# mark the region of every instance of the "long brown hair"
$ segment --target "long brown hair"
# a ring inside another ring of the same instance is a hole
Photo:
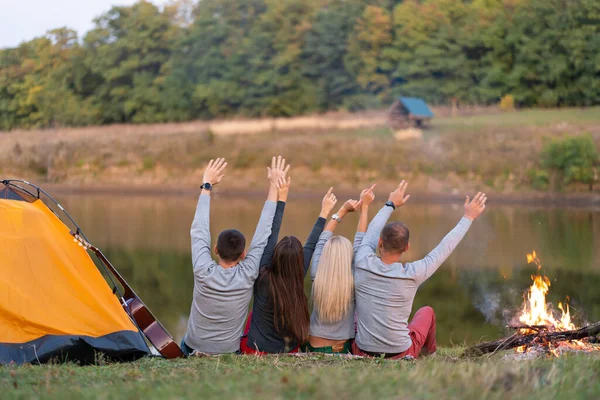
[[[304,256],[301,242],[295,236],[285,236],[275,247],[271,266],[263,270],[262,279],[268,279],[271,302],[274,312],[274,322],[276,331],[289,334],[300,344],[308,341],[310,320],[306,295],[304,291]]]

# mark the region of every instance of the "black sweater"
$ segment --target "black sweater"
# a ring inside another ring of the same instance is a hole
[[[255,283],[253,291],[254,299],[252,310],[252,317],[247,344],[250,348],[269,353],[279,353],[288,352],[300,345],[285,332],[279,332],[275,329],[274,320],[274,312],[271,301],[268,280],[263,278],[261,273]],[[285,206],[285,202],[278,202],[272,226],[272,231],[260,262],[260,269],[271,266],[274,249],[278,241],[278,237],[283,217]],[[326,220],[319,217],[316,222],[303,248],[304,256],[304,273],[306,276],[317,241],[325,226]]]

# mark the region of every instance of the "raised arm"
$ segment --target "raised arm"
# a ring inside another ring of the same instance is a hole
[[[370,204],[374,201],[375,195],[373,191],[376,185],[374,183],[370,188],[362,190],[360,197],[360,206],[359,219],[357,229],[354,240],[353,249],[353,260],[356,258],[358,250],[361,244],[366,232],[368,224],[368,212]]]
[[[272,262],[272,258],[275,247],[277,243],[289,190],[291,183],[291,178],[286,179],[286,175],[289,170],[289,165],[285,168],[285,159],[280,159],[276,160],[276,165],[272,165],[272,167],[268,169],[268,177],[270,182],[277,181],[276,185],[278,193],[278,200],[270,236],[269,237],[259,264],[260,269],[270,266]]]
[[[332,192],[334,187],[331,187],[323,198],[322,203],[321,211],[319,216],[304,247],[304,261],[305,275],[310,264],[311,272],[311,280],[314,280],[322,251],[325,244],[332,235],[332,231],[323,231],[323,228],[328,217],[331,211],[337,202],[336,196]],[[316,244],[311,248],[307,247],[312,240],[315,240]],[[320,232],[317,226],[318,223],[320,226]],[[315,234],[318,239],[317,242],[315,239]]]
[[[340,209],[331,219],[327,224],[324,231],[319,238],[311,266],[311,280],[315,279],[321,254],[325,243],[331,238],[336,227],[340,223],[347,213],[353,212],[360,208],[360,201],[356,200],[349,200],[344,203]],[[331,209],[337,200],[334,195],[331,194],[331,188],[330,190],[324,199],[323,203],[324,205],[329,195],[333,197],[334,202],[331,206]]]
[[[412,270],[419,284],[423,282],[431,276],[450,255],[464,237],[474,220],[484,211],[487,198],[485,194],[480,192],[475,197],[473,201],[469,201],[468,195],[465,202],[465,213],[463,217],[455,227],[444,238],[435,249],[433,249],[424,259],[414,262],[405,264],[407,269]]]
[[[194,271],[199,270],[208,265],[214,262],[212,258],[211,251],[210,220],[210,196],[212,187],[220,182],[224,175],[224,171],[227,165],[223,158],[219,158],[215,161],[211,159],[205,171],[203,178],[202,190],[198,202],[190,233],[192,249],[192,260]]]
[[[390,194],[389,199],[385,206],[380,210],[370,223],[356,255],[356,261],[360,260],[370,254],[373,254],[376,250],[381,231],[387,222],[392,213],[395,209],[404,205],[411,196],[405,194],[408,183],[404,180],[399,184],[398,188]]]
[[[270,187],[268,196],[264,206],[254,235],[248,251],[245,258],[239,264],[240,267],[250,279],[255,280],[258,275],[260,262],[268,240],[271,234],[271,230],[276,209],[276,204],[278,192],[277,183],[274,179],[270,179]],[[274,164],[280,162],[281,156],[278,159],[273,161],[271,168],[268,168],[268,176],[272,177],[272,172]]]

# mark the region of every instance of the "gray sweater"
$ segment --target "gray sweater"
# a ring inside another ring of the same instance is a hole
[[[419,285],[429,278],[448,257],[466,234],[471,224],[470,220],[463,217],[452,231],[446,235],[439,245],[424,258],[415,262],[403,263],[385,264],[375,253],[381,231],[394,210],[388,206],[384,206],[370,224],[356,256],[355,284],[357,327],[356,343],[360,350],[392,354],[406,351],[412,344],[408,328],[408,320],[411,312],[413,301]]]
[[[240,263],[231,268],[222,268],[212,258],[209,214],[210,210],[210,196],[201,194],[191,228],[192,250],[192,257],[194,272],[194,290],[185,343],[192,348],[201,352],[212,354],[238,352],[240,345],[240,341],[252,294],[252,289],[259,272],[259,263],[271,232],[276,203],[271,201],[265,203],[256,231],[246,256]]]
[[[355,310],[355,300],[353,296],[347,315],[340,321],[336,323],[322,323],[318,317],[318,311],[313,302],[313,310],[310,323],[310,335],[331,340],[341,340],[355,338],[355,328],[354,324]],[[311,267],[311,280],[314,282],[318,269],[321,254],[326,243],[334,234],[330,231],[325,231],[321,233],[314,252]],[[352,266],[352,272],[354,272],[354,259],[365,234],[364,232],[357,232],[355,236],[353,248],[354,250]]]

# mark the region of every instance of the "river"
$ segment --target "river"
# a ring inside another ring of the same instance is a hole
[[[489,205],[483,216],[475,222],[463,241],[451,256],[433,276],[421,286],[416,296],[413,310],[429,304],[436,310],[438,327],[437,336],[439,344],[473,344],[483,339],[491,340],[507,333],[505,326],[508,320],[518,313],[523,301],[523,294],[530,285],[535,266],[526,262],[526,253],[536,250],[551,284],[548,300],[555,304],[569,296],[572,314],[577,325],[600,320],[600,211],[589,209],[544,208]],[[185,332],[193,288],[189,230],[196,204],[196,198],[165,195],[152,197],[96,195],[58,195],[60,201],[76,220],[91,241],[102,250],[176,339],[180,340]],[[449,204],[408,204],[391,217],[404,221],[411,231],[410,250],[405,257],[406,261],[418,259],[427,254],[462,217],[462,206]],[[259,200],[231,199],[216,196],[213,200],[211,220],[213,240],[222,229],[239,228],[250,241],[263,203]],[[287,206],[281,235],[296,235],[304,242],[319,212],[320,200],[292,199]],[[336,233],[352,239],[356,226],[356,216],[350,215],[343,222]],[[310,297],[310,281],[305,287]],[[374,215],[378,207],[371,208]]]

